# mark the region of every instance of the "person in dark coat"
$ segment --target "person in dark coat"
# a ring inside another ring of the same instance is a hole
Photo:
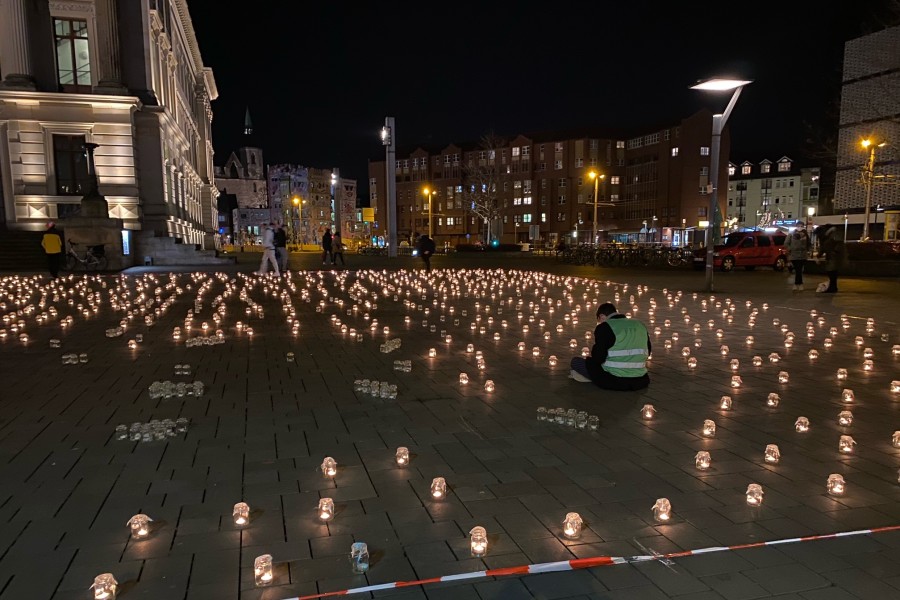
[[[276,257],[280,271],[285,271],[287,268],[288,259],[287,242],[287,236],[283,225],[277,225],[273,235],[273,242],[275,247]]]
[[[430,272],[431,268],[430,260],[436,249],[435,242],[427,234],[423,234],[419,239],[417,250],[418,255],[421,257],[424,263],[426,272]]]
[[[822,293],[838,293],[838,277],[839,271],[846,267],[847,262],[846,247],[844,240],[841,238],[836,226],[830,224],[826,224],[817,229],[817,236],[819,237],[821,253],[825,256],[825,270],[829,278],[828,286]]]
[[[628,318],[618,312],[612,303],[603,303],[597,309],[596,314],[598,323],[594,331],[595,342],[588,358],[577,356],[571,359],[569,377],[579,382],[592,382],[600,388],[616,391],[635,391],[648,387],[650,380],[646,366],[652,347],[646,327],[640,320]]]
[[[326,229],[323,235],[321,245],[323,250],[322,257],[322,265],[327,264],[333,259],[332,248],[332,243],[333,237],[330,228]]]

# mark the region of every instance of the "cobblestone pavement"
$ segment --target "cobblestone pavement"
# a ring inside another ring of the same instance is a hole
[[[890,390],[900,371],[897,280],[846,279],[837,296],[792,293],[781,272],[716,274],[716,294],[704,293],[702,272],[601,270],[561,265],[552,260],[435,257],[430,276],[411,260],[348,256],[347,271],[294,271],[279,280],[252,275],[252,258],[219,273],[174,273],[138,268],[123,276],[73,277],[48,288],[46,278],[1,276],[0,416],[0,598],[69,600],[93,597],[88,589],[96,575],[110,571],[119,582],[119,598],[214,600],[273,600],[373,584],[592,556],[660,553],[900,525],[900,450],[891,441],[900,424],[900,395]],[[900,533],[888,533],[682,557],[667,565],[657,561],[381,591],[369,596],[440,599],[595,598],[764,599],[900,598]],[[654,345],[649,390],[614,394],[568,379],[568,360],[587,344],[596,304],[608,300],[649,324]],[[116,425],[189,418],[187,432],[147,443],[116,439]],[[598,414],[597,431],[537,420],[538,406]],[[203,394],[155,398],[155,381],[204,382]],[[368,574],[354,576],[347,556],[354,541],[367,542],[372,558]],[[264,589],[254,586],[253,559],[268,552],[274,557],[274,582]],[[377,398],[353,388],[363,378],[397,385],[397,399]],[[487,528],[489,550],[481,559],[470,556],[468,533],[477,524]],[[153,518],[148,539],[131,540],[126,522],[140,512]],[[585,529],[577,540],[562,536],[562,521],[568,511],[581,513]],[[651,505],[663,496],[671,501],[672,517],[665,525],[655,521]],[[317,502],[325,496],[334,499],[335,517],[325,524],[317,519]],[[252,508],[248,526],[233,525],[232,506],[242,500]],[[753,482],[765,491],[761,507],[748,506],[744,493]],[[440,475],[448,484],[446,499],[433,500],[428,487]],[[826,493],[830,473],[845,477],[844,495]],[[411,460],[404,469],[393,461],[398,446],[409,447]],[[319,467],[327,455],[338,462],[335,477],[324,476]],[[708,471],[695,468],[695,454],[703,449],[712,455]],[[292,266],[315,268],[318,256],[292,256]],[[224,332],[222,344],[192,345],[217,330]],[[85,353],[89,362],[62,365],[63,355]],[[781,449],[778,463],[763,460],[769,443]],[[849,455],[837,449],[844,434],[856,441]],[[718,426],[714,438],[701,435],[707,418]],[[799,416],[809,418],[809,432],[794,430]],[[396,360],[411,361],[410,373],[392,369]],[[641,418],[646,403],[658,410],[652,421]],[[379,346],[397,338],[401,347],[386,353]],[[841,411],[852,411],[852,425],[839,425]],[[722,395],[733,398],[732,410],[719,409]],[[866,348],[872,349],[872,371],[864,370]],[[766,406],[770,392],[780,395],[778,406]],[[740,389],[729,386],[734,373],[743,378]],[[845,388],[854,391],[854,402],[841,401]],[[124,320],[122,336],[106,337]],[[690,370],[684,347],[698,363]],[[191,375],[175,374],[186,363]]]

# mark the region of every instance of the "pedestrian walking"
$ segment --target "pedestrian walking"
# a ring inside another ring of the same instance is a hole
[[[276,257],[274,241],[274,223],[270,222],[268,225],[264,226],[262,237],[263,254],[258,274],[263,275],[267,274],[268,268],[267,262],[271,264],[275,271],[276,276],[280,276],[280,271]]]
[[[830,224],[826,224],[817,228],[816,232],[819,239],[821,252],[826,257],[825,269],[829,279],[827,286],[821,293],[838,293],[838,279],[839,271],[845,268],[847,263],[846,246],[844,240],[839,237],[840,235],[836,226]]]
[[[58,276],[62,257],[62,240],[59,232],[53,222],[49,222],[42,239],[41,244],[47,257],[48,263],[48,268],[51,278],[55,280]]]
[[[283,271],[287,270],[288,255],[287,246],[287,236],[283,225],[279,224],[274,231],[273,240],[279,270]]]
[[[339,232],[335,232],[332,238],[332,265],[336,264],[338,258],[340,258],[340,262],[342,266],[345,265],[344,256],[344,248],[341,236]]]
[[[323,250],[322,255],[322,265],[327,264],[332,257],[333,247],[333,237],[330,228],[325,230],[322,238],[321,245]]]
[[[417,247],[417,252],[424,262],[426,272],[431,272],[431,267],[430,260],[436,249],[435,242],[427,234],[423,234],[419,239]]]
[[[799,227],[788,237],[787,241],[788,257],[793,267],[793,291],[804,291],[804,286],[803,275],[811,244],[810,238],[805,228]]]

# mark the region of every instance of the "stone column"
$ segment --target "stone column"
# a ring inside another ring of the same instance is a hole
[[[95,93],[106,94],[126,94],[127,90],[122,81],[120,47],[116,4],[115,0],[96,0],[98,51],[97,63],[98,67],[98,84],[94,89]]]
[[[27,16],[25,0],[0,0],[0,57],[5,75],[4,79],[0,84],[0,88],[35,90],[36,86],[34,74],[32,68],[27,31]]]

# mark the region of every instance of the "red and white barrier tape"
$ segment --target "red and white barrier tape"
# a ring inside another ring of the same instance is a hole
[[[315,600],[321,598],[347,595],[446,582],[492,577],[533,574],[566,571],[602,566],[646,562],[727,551],[779,545],[809,541],[830,539],[895,531],[900,531],[900,525],[853,531],[810,536],[728,546],[714,547],[663,554],[613,557],[614,556],[601,556],[554,562],[485,570],[410,581],[398,581],[355,588],[289,598],[283,600]]]

